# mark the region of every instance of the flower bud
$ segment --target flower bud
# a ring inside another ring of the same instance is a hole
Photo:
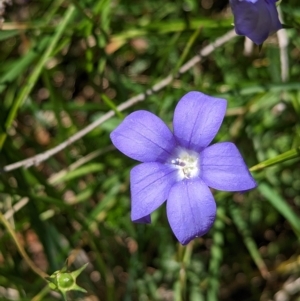
[[[89,264],[87,263],[84,265],[80,268],[72,272],[67,272],[67,268],[66,264],[61,270],[56,271],[50,276],[45,279],[49,282],[48,283],[49,287],[53,290],[60,291],[66,300],[66,294],[68,291],[75,290],[83,292],[87,293],[85,292],[87,291],[76,284],[76,279],[86,267]]]

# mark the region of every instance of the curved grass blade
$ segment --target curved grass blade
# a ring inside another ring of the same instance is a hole
[[[234,223],[242,237],[245,245],[248,250],[250,255],[258,268],[263,278],[267,279],[269,276],[269,272],[265,263],[262,258],[260,253],[259,252],[256,244],[254,240],[251,235],[251,232],[249,231],[249,227],[248,225],[242,217],[242,215],[239,209],[234,202],[231,201],[229,207],[230,214]]]
[[[5,131],[0,134],[0,149],[1,149],[6,139],[7,135],[6,131],[9,129],[16,115],[19,108],[30,93],[38,79],[45,64],[52,53],[59,40],[67,27],[68,24],[72,19],[75,15],[76,10],[74,6],[71,5],[66,12],[62,22],[57,28],[57,30],[52,39],[52,40],[38,63],[28,79],[27,82],[21,90],[12,106],[10,110],[7,118],[4,124]]]
[[[299,216],[296,215],[292,209],[281,196],[277,193],[275,189],[271,187],[267,184],[263,183],[258,186],[258,189],[260,192],[280,214],[284,216],[291,225],[296,235],[300,238],[300,224],[299,220],[300,220]]]
[[[224,244],[223,231],[225,224],[223,219],[219,218],[220,215],[225,215],[225,211],[223,207],[218,207],[218,213],[217,218],[214,225],[213,240],[213,244],[211,248],[211,258],[209,264],[209,274],[208,285],[207,300],[213,301],[217,301],[218,299],[219,288],[220,266],[222,262],[223,257],[223,253],[222,249]]]

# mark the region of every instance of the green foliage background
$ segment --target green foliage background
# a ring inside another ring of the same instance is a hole
[[[0,234],[0,300],[60,300],[63,296],[50,290],[42,278],[33,272],[18,251],[16,241],[24,248],[34,264],[49,275],[62,268],[69,255],[70,271],[78,268],[88,261],[88,266],[78,279],[79,285],[89,293],[69,292],[68,300],[139,300],[194,301],[209,300],[278,300],[278,292],[287,294],[289,300],[300,300],[299,287],[292,292],[284,289],[287,281],[292,283],[300,277],[300,218],[300,167],[299,158],[300,136],[300,29],[300,8],[297,0],[283,1],[280,5],[285,22],[295,27],[286,31],[289,38],[287,49],[289,78],[285,83],[281,79],[280,51],[276,34],[271,36],[260,51],[256,46],[250,55],[244,55],[244,37],[236,37],[215,51],[161,91],[110,119],[79,140],[35,167],[22,168],[0,174],[0,207],[2,212]],[[225,2],[208,0],[164,1],[133,1],[124,0],[24,1],[20,0],[6,7],[5,21],[0,32],[1,47],[0,58],[0,125],[1,168],[52,148],[129,98],[144,91],[169,74],[174,74],[183,63],[198,53],[200,49],[232,29],[232,14]],[[228,111],[216,141],[233,141],[239,148],[258,183],[258,189],[242,194],[214,192],[218,207],[217,221],[209,233],[184,247],[178,244],[169,227],[164,206],[152,214],[152,225],[135,225],[130,220],[129,170],[137,163],[123,155],[112,147],[109,134],[129,112],[142,108],[155,113],[171,126],[173,111],[180,97],[191,89],[228,99]],[[8,230],[5,221],[9,221],[16,240]]]

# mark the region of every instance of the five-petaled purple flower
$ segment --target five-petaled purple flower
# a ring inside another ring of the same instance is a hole
[[[209,145],[219,130],[226,111],[227,101],[223,99],[212,97],[199,92],[189,92],[181,98],[176,107],[173,122],[173,134],[162,120],[155,115],[147,111],[141,110],[130,114],[124,120],[111,134],[111,139],[116,148],[131,158],[143,162],[132,169],[130,174],[132,206],[131,217],[134,222],[145,223],[151,223],[150,214],[167,200],[167,217],[173,232],[181,244],[185,245],[194,238],[206,234],[213,224],[216,214],[216,205],[209,187],[226,191],[244,191],[256,187],[256,183],[250,174],[236,146],[232,143],[226,142]]]
[[[242,35],[246,36],[258,45],[262,44],[268,37],[270,35],[282,28],[282,24],[279,20],[276,5],[276,0],[230,0],[230,4],[233,12],[234,18],[235,30],[238,35]]]

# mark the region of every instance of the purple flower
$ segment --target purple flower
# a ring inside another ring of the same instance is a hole
[[[268,37],[270,35],[276,32],[283,27],[278,17],[278,13],[276,7],[276,0],[230,0],[230,4],[233,12],[234,18],[235,30],[238,35],[242,35],[246,36],[258,45],[262,44]]]
[[[151,223],[150,214],[167,200],[167,217],[173,232],[181,244],[185,245],[194,238],[206,234],[213,225],[216,214],[216,205],[209,187],[227,191],[244,191],[256,187],[256,183],[250,174],[238,150],[234,144],[229,142],[218,143],[208,146],[216,135],[221,125],[226,111],[227,100],[208,96],[199,92],[189,92],[181,98],[176,107],[173,122],[173,134],[162,120],[150,112],[141,110],[130,114],[124,120],[111,134],[111,139],[116,148],[131,158],[143,162],[132,169],[130,174],[132,207],[131,217],[134,222],[145,223]]]

